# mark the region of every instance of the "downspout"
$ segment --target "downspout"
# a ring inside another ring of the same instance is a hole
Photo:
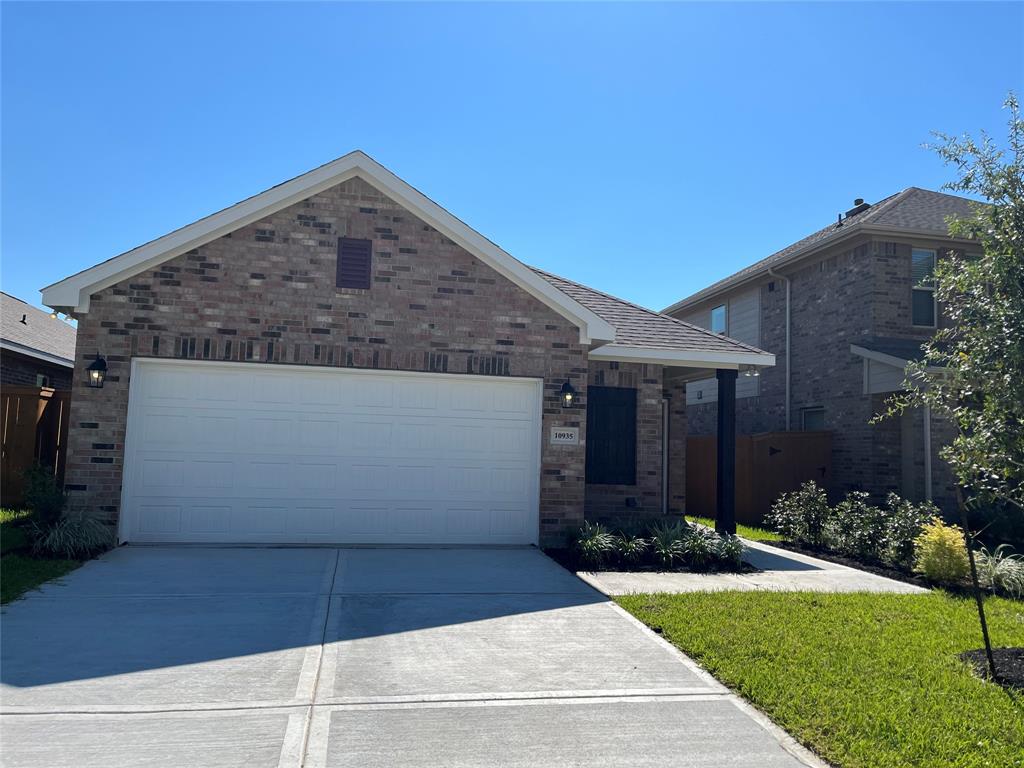
[[[662,402],[662,509],[662,516],[667,516],[669,512],[669,476],[670,416],[671,400],[663,397]]]
[[[930,407],[926,404],[923,408],[923,430],[924,448],[923,452],[924,460],[924,484],[925,500],[931,502],[933,498],[932,479],[932,462],[930,412]]]
[[[785,281],[785,356],[786,363],[785,394],[785,431],[790,431],[791,427],[791,282],[789,278],[776,272],[769,266],[768,275]]]

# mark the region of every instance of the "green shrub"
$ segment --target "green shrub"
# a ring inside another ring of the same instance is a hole
[[[969,574],[969,565],[966,547],[961,529],[956,526],[946,526],[940,518],[935,517],[923,527],[922,531],[915,540],[915,561],[914,570],[933,582],[945,584],[956,584],[962,582]]]
[[[684,557],[684,537],[691,528],[683,521],[661,521],[651,526],[650,531],[651,536],[650,547],[658,564],[669,569]]]
[[[82,559],[96,554],[114,545],[115,539],[112,527],[92,517],[81,514],[72,514],[63,517],[49,524],[41,524],[35,521],[30,524],[30,529],[33,540],[33,553],[69,559]]]
[[[820,548],[826,548],[829,523],[833,515],[833,510],[830,506],[825,491],[813,481],[808,481],[796,491],[782,494],[774,504],[765,519],[767,524],[788,540]]]
[[[740,538],[732,535],[725,535],[720,537],[715,550],[715,556],[718,561],[724,565],[733,568],[739,568],[743,562],[744,547]]]
[[[1024,597],[1024,556],[1017,554],[1011,554],[1012,547],[1003,543],[990,552],[987,548],[983,547],[976,553],[976,563],[979,581],[981,585],[995,592],[1000,590],[1017,599]]]
[[[584,522],[583,526],[578,533],[575,542],[575,548],[584,563],[591,566],[599,566],[604,563],[608,556],[614,552],[615,544],[615,538],[605,527],[598,523]]]
[[[715,559],[720,539],[715,532],[700,526],[695,526],[690,528],[682,541],[682,548],[684,557],[688,564],[696,569],[702,569]]]
[[[66,504],[66,497],[62,490],[57,483],[52,471],[38,464],[34,464],[23,472],[25,484],[23,498],[25,507],[30,510],[36,523],[43,526],[56,522],[61,516]]]
[[[624,562],[633,565],[635,565],[642,561],[648,550],[648,540],[642,537],[631,535],[627,533],[623,533],[615,537],[615,550],[620,559]]]
[[[848,494],[846,498],[837,505],[829,525],[828,539],[835,550],[851,557],[865,561],[878,561],[882,559],[882,552],[885,546],[889,525],[887,512],[868,503],[869,496],[866,492],[855,491]]]
[[[883,561],[890,565],[910,569],[914,560],[914,543],[925,525],[933,518],[939,515],[938,509],[930,502],[915,504],[900,497],[896,494],[890,493],[887,499],[887,523],[884,542],[881,551]]]

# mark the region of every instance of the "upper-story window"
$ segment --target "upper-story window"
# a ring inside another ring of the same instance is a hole
[[[727,308],[724,304],[713,308],[711,311],[711,317],[710,330],[715,333],[725,334],[727,326]]]
[[[912,280],[912,322],[913,326],[936,327],[936,311],[934,274],[936,259],[936,250],[916,249],[912,250],[911,276]]]

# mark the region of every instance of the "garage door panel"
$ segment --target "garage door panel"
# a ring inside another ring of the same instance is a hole
[[[133,373],[127,444],[124,499],[125,539],[140,541],[323,543],[524,543],[536,542],[539,462],[540,387],[534,380],[495,379],[242,364],[138,361]],[[216,401],[226,390],[235,393],[235,399]]]

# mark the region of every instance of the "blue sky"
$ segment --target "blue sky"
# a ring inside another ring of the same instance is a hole
[[[1004,133],[1003,99],[1009,89],[1024,90],[1024,3],[824,4],[252,4],[4,3],[2,10],[2,289],[38,304],[39,288],[359,147],[522,260],[649,306],[660,308],[830,222],[858,196],[873,201],[911,185],[937,189],[953,172],[922,147],[932,130]]]

